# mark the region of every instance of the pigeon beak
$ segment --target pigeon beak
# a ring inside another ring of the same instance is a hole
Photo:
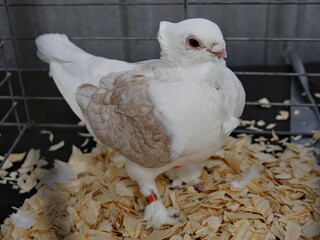
[[[225,58],[226,59],[227,58],[227,54],[226,49],[222,49],[222,50],[214,52],[212,53],[215,55],[219,57]]]
[[[225,58],[227,58],[227,53],[225,48],[220,49],[222,50],[208,50],[209,52],[215,56]]]

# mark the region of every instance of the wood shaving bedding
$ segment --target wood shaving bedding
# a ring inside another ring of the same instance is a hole
[[[74,147],[68,164],[58,162],[54,172],[45,172],[42,177],[46,179],[46,174],[64,175],[61,169],[68,169],[75,174],[72,178],[61,180],[56,179],[48,185],[41,181],[37,186],[38,191],[1,225],[1,233],[4,239],[153,239],[187,240],[194,239],[267,239],[320,239],[320,169],[313,155],[312,149],[285,142],[283,146],[266,144],[267,138],[253,142],[249,136],[243,134],[238,138],[228,138],[222,150],[215,156],[206,161],[201,177],[204,187],[203,192],[197,192],[190,183],[179,189],[172,189],[170,181],[162,175],[155,180],[165,206],[180,211],[179,223],[172,226],[164,226],[160,229],[146,229],[146,223],[141,221],[146,203],[136,183],[128,178],[125,170],[123,157],[111,149],[104,151],[99,147],[91,153],[83,153]],[[260,174],[254,173],[248,181],[246,174],[255,167]],[[231,183],[235,181],[246,182],[236,189]],[[38,161],[31,161],[33,167],[40,162],[38,157]],[[17,215],[21,216],[17,225]]]

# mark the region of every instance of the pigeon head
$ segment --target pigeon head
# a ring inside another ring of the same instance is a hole
[[[226,46],[221,30],[216,24],[206,19],[196,18],[194,19],[188,19],[177,23],[173,23],[165,21],[161,21],[158,36],[158,40],[160,44],[162,59],[175,66],[201,63],[214,60],[215,61],[224,61],[223,59],[227,57]]]

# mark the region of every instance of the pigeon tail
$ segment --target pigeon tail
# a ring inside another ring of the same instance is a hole
[[[84,83],[84,80],[89,79],[88,74],[87,67],[89,64],[90,59],[94,59],[94,57],[88,53],[87,53],[69,41],[68,37],[63,34],[45,34],[40,36],[36,40],[36,44],[38,49],[37,54],[42,60],[50,64],[50,74],[53,78],[59,90],[75,114],[82,120],[84,120],[81,110],[76,102],[75,95],[77,87]]]
[[[86,53],[81,49],[69,41],[68,37],[64,34],[45,34],[40,36],[35,40],[38,49],[37,54],[40,59],[48,63],[53,62],[51,61],[64,62],[72,62],[78,55],[78,53],[85,54],[89,54],[87,53]]]
[[[108,59],[91,55],[78,47],[70,41],[66,35],[62,34],[45,34],[40,36],[36,40],[36,44],[38,49],[37,54],[42,60],[50,64],[50,73],[54,80],[59,90],[73,111],[81,120],[85,120],[81,110],[76,101],[76,92],[78,87],[86,83],[90,83],[94,85],[98,85],[101,78],[107,75],[112,71],[116,72],[133,69],[133,65],[129,63],[121,61]]]

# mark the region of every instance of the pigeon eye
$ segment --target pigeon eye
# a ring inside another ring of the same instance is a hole
[[[200,43],[195,39],[192,38],[187,41],[189,41],[189,45],[195,48],[199,47],[200,45]]]

